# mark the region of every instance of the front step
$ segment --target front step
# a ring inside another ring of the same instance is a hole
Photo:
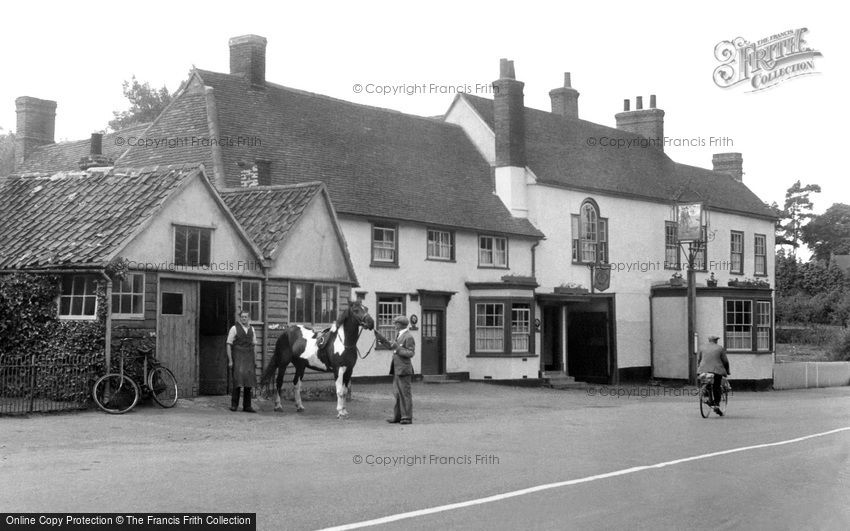
[[[544,382],[544,386],[556,389],[561,389],[584,388],[588,386],[585,382],[576,382],[573,376],[569,376],[562,372],[543,372],[542,374],[542,378]]]
[[[436,384],[449,383],[461,383],[461,380],[450,378],[445,374],[439,374],[437,375],[422,375],[422,379],[423,383],[432,383]]]

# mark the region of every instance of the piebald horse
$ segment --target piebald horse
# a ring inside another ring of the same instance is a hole
[[[301,398],[301,384],[306,367],[323,372],[333,372],[337,397],[337,408],[338,418],[345,419],[348,415],[346,408],[346,396],[349,391],[352,372],[358,358],[357,343],[361,327],[370,330],[374,330],[374,321],[367,309],[360,301],[351,301],[347,309],[341,312],[322,348],[318,346],[319,334],[302,325],[290,325],[276,341],[274,354],[264,371],[261,380],[261,385],[267,388],[277,372],[274,392],[275,400],[275,411],[283,411],[280,395],[286,368],[291,362],[295,368],[293,384],[296,410],[300,412],[304,410]]]

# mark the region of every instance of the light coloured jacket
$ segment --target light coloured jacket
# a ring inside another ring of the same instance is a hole
[[[730,374],[729,363],[724,347],[715,343],[706,343],[699,349],[697,373],[712,373],[726,376]]]

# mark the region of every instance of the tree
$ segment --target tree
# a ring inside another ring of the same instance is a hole
[[[801,238],[813,252],[814,258],[818,260],[830,260],[832,254],[845,254],[850,253],[850,205],[841,203],[835,203],[821,215],[813,217],[809,223],[802,228]]]
[[[15,134],[11,132],[4,133],[2,127],[0,127],[0,177],[4,177],[8,175],[14,170],[15,154]]]
[[[790,255],[796,257],[796,250],[801,243],[802,231],[803,226],[815,216],[812,212],[813,205],[809,197],[811,193],[821,193],[821,187],[816,184],[802,186],[799,179],[786,191],[784,208],[781,214],[782,218],[780,223],[781,237],[783,244],[791,246]]]
[[[172,96],[164,85],[159,89],[152,89],[149,83],[141,83],[133,76],[129,82],[125,80],[122,84],[124,96],[130,101],[130,107],[127,111],[113,112],[114,118],[108,124],[111,129],[116,131],[135,124],[153,121],[165,108],[172,101]]]
[[[783,221],[785,218],[785,211],[774,201],[770,203],[764,202],[764,205],[772,211],[777,217],[774,228],[775,238],[775,246],[779,248],[776,253],[785,251],[781,246],[791,245],[790,241],[786,239],[785,231],[783,227]]]
[[[786,254],[785,250],[780,248],[776,253],[775,268],[775,281],[777,296],[787,296],[794,295],[802,289],[800,286],[800,273],[799,271],[800,265],[797,258]]]

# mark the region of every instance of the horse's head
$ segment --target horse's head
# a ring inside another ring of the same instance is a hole
[[[374,320],[367,310],[369,309],[358,300],[350,302],[348,310],[350,316],[357,320],[358,325],[369,330],[374,330]]]

